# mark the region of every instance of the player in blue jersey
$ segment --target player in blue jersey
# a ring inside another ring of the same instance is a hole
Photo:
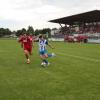
[[[53,48],[48,42],[43,35],[40,35],[39,38],[39,51],[40,57],[42,61],[41,65],[46,66],[44,65],[49,65],[50,64],[47,60],[47,58],[55,56],[55,54],[54,53],[50,54],[49,55],[46,48],[47,44],[50,48],[54,49]]]

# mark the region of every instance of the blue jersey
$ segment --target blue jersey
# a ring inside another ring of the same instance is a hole
[[[39,51],[45,51],[46,49],[46,45],[48,45],[48,43],[46,39],[41,40],[40,38],[39,40]]]

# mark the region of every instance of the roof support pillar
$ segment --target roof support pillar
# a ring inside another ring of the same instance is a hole
[[[61,23],[58,24],[61,26],[62,29],[63,27],[61,24]]]

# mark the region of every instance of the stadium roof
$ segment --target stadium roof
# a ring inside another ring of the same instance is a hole
[[[68,24],[69,25],[77,23],[89,23],[96,22],[100,22],[100,10],[95,10],[91,11],[79,14],[74,15],[61,18],[48,21],[50,22],[62,24]]]

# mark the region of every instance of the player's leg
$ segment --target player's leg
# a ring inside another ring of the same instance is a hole
[[[47,64],[45,65],[50,65],[50,64],[47,60],[47,58],[52,57],[56,56],[55,55],[54,53],[50,54],[47,53],[47,51],[44,51],[44,54],[42,60],[43,58],[43,61]]]
[[[55,54],[54,53],[50,54],[49,55],[46,49],[44,52],[44,56],[47,58],[55,56]]]
[[[48,54],[48,57],[54,57],[55,55],[53,52],[52,54]]]
[[[27,60],[28,65],[30,62],[28,50],[24,50],[24,53]]]
[[[47,64],[45,65],[50,65],[50,64],[47,59],[48,58],[49,58],[48,54],[46,52],[43,56],[43,61]],[[50,55],[50,57],[51,57],[51,56]]]
[[[45,56],[45,58],[54,57],[56,55],[54,53],[50,54],[47,53],[43,56]]]
[[[44,55],[40,55],[40,57],[42,61],[43,62],[47,63],[46,58]]]
[[[42,63],[43,62],[47,65],[49,65],[50,64],[47,59],[48,58],[54,56],[53,54],[49,54],[48,55],[47,50],[43,50],[45,51],[40,52],[40,58],[42,59]]]
[[[42,57],[43,61],[46,63],[47,66],[48,62],[47,59],[48,57],[47,50],[44,50],[43,53],[43,57],[42,55],[43,59]]]
[[[45,51],[41,51],[39,52],[40,56],[40,57],[42,61],[41,65],[43,63],[47,64],[49,62],[45,59],[49,56],[46,57],[45,55]]]
[[[28,49],[30,55],[32,55],[32,47],[29,47],[29,51]]]
[[[40,57],[42,61],[42,63],[45,63],[43,64],[48,65],[50,63],[46,60],[48,59],[44,56],[46,55],[40,55]]]

